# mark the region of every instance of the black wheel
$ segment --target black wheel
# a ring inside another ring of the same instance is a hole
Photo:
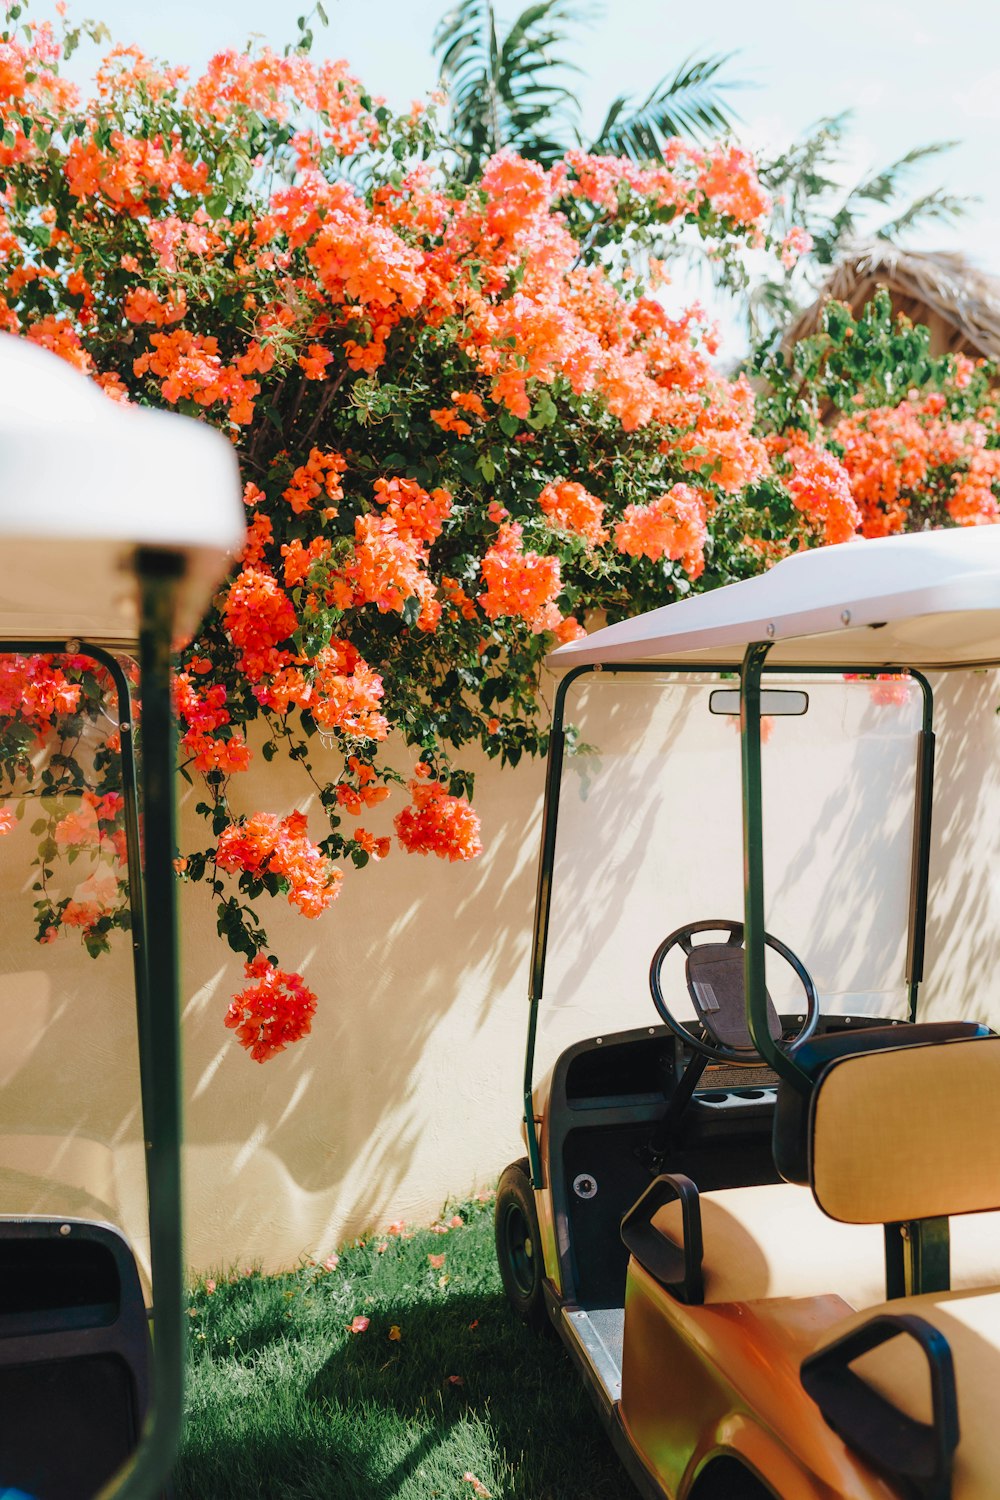
[[[537,1218],[527,1158],[505,1168],[498,1185],[495,1209],[495,1231],[497,1259],[501,1278],[508,1301],[521,1320],[536,1333],[549,1328],[542,1284],[544,1272]]]

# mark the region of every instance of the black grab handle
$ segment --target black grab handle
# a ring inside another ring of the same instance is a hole
[[[952,1459],[960,1437],[954,1367],[950,1347],[944,1336],[927,1321],[915,1315],[881,1313],[803,1361],[801,1368],[802,1385],[818,1406],[827,1424],[851,1447],[894,1482],[902,1480],[919,1500],[950,1500],[952,1487]],[[909,1417],[849,1368],[852,1361],[904,1333],[916,1341],[924,1353],[929,1369],[932,1400],[932,1420],[929,1425]]]
[[[688,1178],[680,1174],[663,1174],[656,1178],[622,1220],[620,1233],[624,1244],[642,1267],[679,1300],[689,1304],[700,1304],[704,1301],[702,1228],[698,1187]],[[676,1200],[680,1200],[682,1212],[683,1243],[679,1246],[655,1227],[651,1221],[659,1209]]]

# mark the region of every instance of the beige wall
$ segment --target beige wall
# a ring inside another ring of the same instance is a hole
[[[221,1024],[229,997],[241,980],[241,964],[220,948],[206,889],[186,887],[183,898],[187,1128],[185,1168],[188,1259],[197,1270],[254,1261],[278,1267],[393,1219],[430,1220],[446,1197],[490,1183],[506,1162],[522,1153],[518,1124],[542,766],[502,770],[481,762],[476,795],[487,853],[471,867],[394,853],[384,864],[346,875],[342,896],[327,915],[310,923],[280,902],[266,913],[274,949],[287,967],[301,968],[320,1000],[312,1037],[261,1067],[251,1061]],[[88,1212],[118,1218],[142,1249],[142,1176],[126,950],[91,964],[66,939],[40,950],[29,937],[30,883],[21,878],[31,839],[20,829],[7,839],[0,885],[0,1029],[0,1211]],[[1000,766],[999,681],[982,676],[941,688],[938,794],[927,1003],[931,1014],[970,1013],[1000,1023]],[[258,764],[241,793],[247,806],[291,807],[301,787],[288,771]],[[191,846],[206,841],[204,827],[186,804],[182,822]],[[877,893],[878,876],[865,870],[866,886]]]

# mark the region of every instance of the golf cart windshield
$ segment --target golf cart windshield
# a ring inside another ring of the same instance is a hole
[[[111,1222],[125,1231],[148,1291],[148,1219],[139,1078],[133,945],[140,922],[133,915],[128,866],[129,821],[134,826],[134,788],[130,788],[121,746],[130,747],[120,699],[134,670],[126,659],[116,687],[113,662],[85,654],[0,653],[0,828],[4,829],[0,873],[4,938],[0,969],[0,1010],[4,1040],[0,1069],[0,1214],[80,1217]]]
[[[649,988],[649,963],[660,940],[682,925],[710,918],[743,919],[743,865],[738,684],[713,674],[682,675],[665,670],[586,672],[570,684],[566,700],[567,747],[562,763],[538,1059],[541,1070],[568,1044],[585,1036],[657,1023]],[[767,875],[766,928],[800,955],[815,979],[824,1012],[901,1018],[907,1015],[906,963],[917,744],[923,710],[922,688],[912,678],[857,679],[815,674],[766,676],[763,708],[764,864]],[[768,953],[768,987],[778,1012],[793,1014],[802,1010],[802,992],[790,968]],[[683,952],[675,951],[662,976],[679,1019],[694,1018],[684,979]]]

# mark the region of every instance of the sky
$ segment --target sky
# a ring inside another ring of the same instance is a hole
[[[674,0],[609,0],[591,7],[592,23],[576,28],[568,55],[581,71],[574,79],[586,129],[599,130],[607,104],[617,93],[643,94],[691,54],[735,53],[729,69],[750,85],[732,98],[741,116],[740,137],[757,150],[781,149],[819,118],[851,108],[856,116],[842,172],[846,183],[928,141],[956,140],[956,148],[913,173],[913,194],[940,186],[979,199],[958,226],[935,226],[907,242],[922,248],[963,250],[979,267],[1000,274],[1000,5],[997,0],[904,0],[829,0],[823,5],[811,0],[716,0],[710,5],[679,4]],[[296,36],[296,18],[312,0],[84,0],[69,0],[70,16],[92,15],[108,23],[114,40],[136,44],[149,54],[198,70],[214,52],[241,44],[251,35],[278,48]],[[447,0],[324,0],[330,26],[316,29],[316,54],[347,59],[372,92],[403,108],[436,83],[430,40]],[[528,0],[498,1],[500,18],[511,18]],[[82,80],[93,55],[81,51],[70,69]],[[37,18],[52,13],[50,0],[38,0],[30,9]]]

